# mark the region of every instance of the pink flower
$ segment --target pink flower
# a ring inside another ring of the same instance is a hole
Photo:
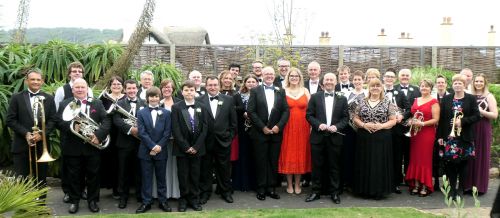
[[[91,109],[91,113],[96,113],[96,110],[95,109]]]

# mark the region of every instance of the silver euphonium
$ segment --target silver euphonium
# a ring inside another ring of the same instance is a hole
[[[86,114],[82,112],[80,107],[76,101],[71,101],[64,109],[62,116],[63,121],[71,121],[70,128],[71,132],[86,142],[99,149],[102,150],[106,148],[109,144],[110,140],[109,134],[100,144],[96,144],[92,142],[92,136],[99,128],[99,124],[96,122]]]
[[[123,119],[126,124],[131,126],[133,127],[137,127],[137,118],[122,107],[118,105],[117,100],[116,100],[110,96],[107,92],[105,92],[100,96],[103,98],[105,98],[111,101],[112,103],[108,110],[107,111],[106,110],[107,114],[111,114],[114,110],[115,111],[121,114],[127,118],[125,118]],[[137,137],[135,138],[139,139],[139,137]]]

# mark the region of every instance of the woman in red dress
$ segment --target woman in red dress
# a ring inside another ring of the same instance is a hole
[[[410,194],[413,195],[419,194],[420,197],[424,197],[435,190],[432,181],[432,165],[433,149],[436,132],[436,124],[439,122],[440,108],[438,101],[430,95],[434,84],[429,80],[425,79],[420,82],[420,92],[423,95],[415,100],[411,108],[411,112],[414,118],[410,118],[409,123],[412,127],[410,132],[411,136],[410,143],[410,155],[409,164],[405,179],[408,183],[411,189]],[[414,131],[416,129],[420,129],[418,132]]]
[[[311,149],[309,141],[310,135],[310,126],[306,119],[306,113],[308,102],[310,95],[308,91],[304,86],[303,77],[300,71],[296,68],[292,68],[285,78],[285,85],[286,97],[290,112],[290,117],[283,131],[283,138],[278,167],[279,173],[286,174],[287,180],[287,193],[291,194],[295,192],[297,194],[301,193],[300,181],[301,175],[306,173],[311,172]]]

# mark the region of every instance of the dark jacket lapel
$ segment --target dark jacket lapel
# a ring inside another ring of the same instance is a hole
[[[32,121],[33,119],[33,113],[31,104],[29,94],[29,92],[25,90],[23,94],[23,98],[28,112],[31,118]]]

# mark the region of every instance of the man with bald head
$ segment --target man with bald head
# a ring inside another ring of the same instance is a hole
[[[336,76],[332,73],[328,73],[324,75],[323,82],[324,91],[320,91],[312,95],[306,112],[306,118],[311,126],[311,136],[310,136],[312,168],[312,193],[305,199],[306,203],[320,199],[320,193],[322,189],[326,189],[331,195],[331,200],[336,204],[340,204],[340,196],[341,191],[340,176],[340,162],[343,139],[341,132],[348,124],[348,110],[347,99],[339,92],[335,92],[335,86],[337,82]],[[322,180],[326,176],[328,180]]]
[[[460,74],[465,76],[466,78],[466,82],[465,86],[466,88],[465,92],[467,93],[471,93],[472,87],[473,73],[471,69],[469,68],[465,68],[461,70]]]
[[[257,181],[257,199],[261,200],[265,200],[267,195],[275,200],[280,198],[275,189],[279,184],[277,177],[278,169],[278,163],[282,139],[282,131],[289,118],[289,110],[284,90],[272,84],[275,78],[275,70],[271,67],[266,67],[262,69],[263,84],[255,88],[251,89],[248,105],[248,111],[253,123],[250,134],[253,139],[255,160],[256,160],[255,166]]]
[[[67,121],[63,120],[63,113],[69,103],[75,102],[77,106],[76,109],[87,115],[98,124],[98,129],[87,136],[93,144],[100,144],[105,140],[109,132],[111,125],[111,121],[106,112],[100,100],[88,97],[88,86],[86,80],[79,78],[73,81],[72,89],[73,97],[66,99],[60,103],[59,109],[57,115],[57,123],[62,135],[65,135],[65,141],[61,145],[61,149],[64,163],[67,167],[68,171],[68,176],[70,204],[69,213],[78,213],[82,187],[86,184],[80,179],[82,174],[86,178],[88,207],[91,212],[98,212],[100,207],[96,204],[99,200],[99,191],[100,187],[99,182],[100,150],[86,142],[75,134],[70,130],[71,120]],[[81,131],[81,126],[75,122],[71,128],[83,135]]]
[[[319,63],[315,61],[312,61],[308,66],[307,72],[308,72],[309,79],[304,83],[304,87],[308,89],[311,94],[313,94],[317,92],[322,90],[322,88],[320,82],[321,69]]]

